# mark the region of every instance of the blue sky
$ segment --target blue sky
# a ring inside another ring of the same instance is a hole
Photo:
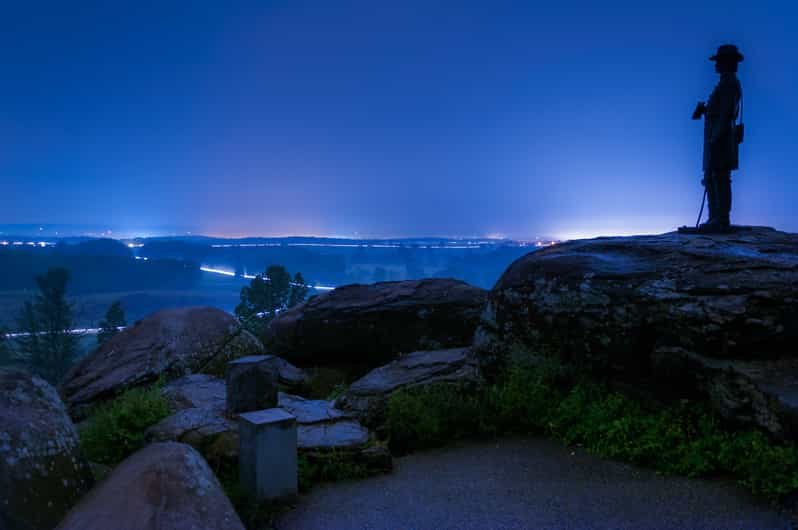
[[[107,225],[124,229],[172,227],[218,235],[273,235],[294,234],[386,236],[444,235],[573,236],[666,231],[695,220],[701,196],[701,125],[688,119],[696,102],[707,97],[717,79],[708,58],[720,43],[735,42],[746,56],[739,73],[744,88],[746,128],[740,171],[734,173],[733,221],[798,231],[796,124],[798,120],[798,5],[790,2],[433,2],[429,1],[373,2],[34,2],[0,7],[0,223],[58,223]]]

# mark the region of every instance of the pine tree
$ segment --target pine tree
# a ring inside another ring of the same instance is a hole
[[[120,329],[127,325],[125,314],[120,301],[115,301],[109,308],[105,316],[104,320],[100,322],[100,329],[97,336],[97,343],[99,347],[119,333]]]
[[[297,272],[294,277],[293,281],[291,285],[291,290],[289,298],[288,307],[292,307],[304,301],[307,297],[309,287],[305,281],[301,273]]]
[[[292,280],[291,276],[283,265],[270,265],[263,274],[260,274],[252,279],[249,285],[242,288],[240,295],[240,302],[235,310],[235,314],[244,327],[257,335],[261,333],[265,326],[278,312],[304,300],[307,295],[308,288],[301,274],[297,273]]]
[[[45,275],[35,277],[39,292],[32,300],[25,303],[18,319],[19,327],[23,335],[18,340],[20,352],[27,362],[31,370],[53,384],[57,383],[73,362],[77,351],[78,337],[70,331],[73,326],[72,307],[66,299],[66,288],[69,281],[69,272],[62,268],[51,268]]]

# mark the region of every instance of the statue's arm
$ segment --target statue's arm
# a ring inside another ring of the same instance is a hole
[[[706,112],[706,105],[703,101],[697,102],[697,104],[693,112],[692,117],[693,120],[697,120],[701,119]]]

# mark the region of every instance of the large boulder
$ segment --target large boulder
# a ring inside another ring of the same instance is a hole
[[[69,509],[92,485],[92,471],[80,452],[78,435],[55,389],[41,378],[18,370],[0,369],[0,527],[4,530],[48,530],[54,527]]]
[[[70,369],[60,387],[61,393],[73,417],[81,419],[92,406],[114,397],[128,388],[149,384],[161,377],[171,380],[193,372],[223,376],[227,361],[247,355],[262,354],[263,347],[258,339],[240,327],[234,317],[219,309],[207,307],[190,307],[177,309],[165,309],[152,314],[120,333]]]
[[[263,339],[269,351],[298,364],[331,365],[359,365],[373,368],[395,359],[400,352],[466,346],[470,344],[488,294],[483,290],[460,281],[449,279],[427,279],[421,280],[343,286],[281,313],[268,325]]]
[[[378,424],[384,416],[385,409],[390,395],[401,388],[443,383],[476,386],[482,381],[477,357],[470,348],[455,348],[453,349],[414,352],[403,356],[397,360],[374,370],[352,384],[335,402],[336,408],[354,413],[363,421],[370,425]]]
[[[662,398],[693,397],[707,399],[722,416],[740,424],[758,426],[779,437],[795,438],[798,433],[798,288],[798,236],[764,228],[750,228],[723,235],[691,235],[675,233],[653,236],[602,238],[569,242],[523,256],[510,266],[494,287],[474,343],[486,361],[521,344],[555,352],[569,361],[579,361],[628,389],[653,393]]]
[[[188,445],[177,443],[159,443],[149,445],[126,459],[101,483],[90,492],[66,517],[57,530],[162,530],[245,530],[243,525],[212,471],[200,454]]]

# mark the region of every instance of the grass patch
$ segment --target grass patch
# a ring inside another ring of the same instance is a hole
[[[364,462],[358,461],[357,455],[344,451],[331,450],[320,452],[303,453],[298,456],[298,485],[301,492],[309,491],[314,485],[325,482],[360,479],[375,475],[381,472],[370,467]]]
[[[541,434],[559,439],[566,444],[582,446],[592,454],[652,468],[663,473],[699,477],[730,475],[754,494],[777,500],[798,489],[798,448],[793,444],[778,444],[759,431],[731,431],[703,404],[684,401],[677,404],[654,410],[585,377],[571,376],[571,384],[563,384],[563,368],[554,363],[546,362],[538,365],[513,365],[493,384],[477,392],[452,385],[438,385],[395,392],[388,403],[387,422],[391,449],[400,453],[421,448],[442,445],[450,440],[470,436],[490,436],[508,434]]]
[[[114,400],[99,406],[88,420],[87,425],[80,433],[81,445],[84,455],[91,461],[111,466],[115,465],[131,454],[144,446],[144,433],[147,428],[169,415],[170,412],[166,398],[162,395],[163,381],[146,388],[134,388],[126,391]]]

